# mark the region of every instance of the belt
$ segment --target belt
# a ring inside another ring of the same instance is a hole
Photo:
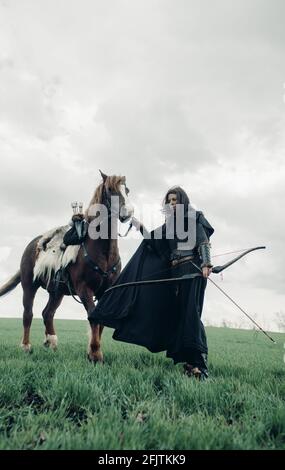
[[[177,266],[175,265],[180,264],[190,260],[193,260],[194,258],[194,256],[188,256],[184,257],[172,260],[171,262],[172,266]]]

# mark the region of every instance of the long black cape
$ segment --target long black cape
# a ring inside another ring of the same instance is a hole
[[[152,352],[167,351],[177,325],[177,319],[175,313],[176,304],[175,291],[175,283],[170,284],[159,284],[131,287],[122,287],[104,294],[88,317],[91,322],[98,323],[115,329],[113,339],[143,346]],[[130,260],[121,273],[114,285],[135,281],[154,279],[164,279],[172,276],[169,265],[168,240],[143,240]],[[214,230],[200,211],[197,215],[197,220],[203,227],[209,239]]]
[[[144,346],[153,352],[163,351],[167,348],[171,326],[173,322],[173,306],[174,298],[172,285],[157,284],[153,285],[136,287],[123,287],[104,294],[93,311],[89,315],[89,320],[115,329],[113,336],[114,339]],[[144,239],[118,278],[114,285],[137,280],[148,279],[162,279],[170,276],[169,269],[169,263],[161,259],[148,245]]]

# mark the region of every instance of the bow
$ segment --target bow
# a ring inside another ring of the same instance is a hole
[[[267,248],[264,246],[257,246],[259,247],[254,247],[247,250],[245,252],[231,260],[225,264],[221,266],[217,266],[213,267],[212,272],[215,273],[219,273],[223,271],[225,269],[232,265],[239,260],[249,253],[253,251]]]
[[[197,273],[189,274],[176,278],[172,278],[149,280],[144,280],[136,281],[114,285],[106,290],[105,293],[109,292],[112,290],[123,287],[140,286],[144,285],[157,284],[176,282],[181,282],[186,281],[195,277],[199,277],[203,274],[201,268],[197,266],[194,262],[190,260],[191,264],[199,271]],[[265,246],[259,246],[248,249],[243,253],[223,265],[219,266],[214,266],[211,271],[216,274],[220,273],[251,252],[261,249],[265,249]],[[215,283],[212,279],[208,278],[211,283],[217,287],[229,300],[257,326],[259,330],[263,332],[272,342],[276,344],[275,340],[265,331],[262,328],[253,318],[232,299],[223,289]]]
[[[118,288],[125,287],[138,286],[154,284],[167,283],[185,281],[191,279],[195,277],[199,277],[202,275],[199,273],[192,273],[194,274],[189,274],[178,277],[174,277],[162,279],[146,280],[134,281],[120,284],[112,286],[104,291],[104,294]]]
[[[187,280],[202,275],[198,273],[189,274],[176,278],[157,279],[151,280],[150,279],[146,280],[135,281],[119,284],[112,286],[105,291],[104,294],[118,288],[125,287],[129,287],[147,285],[163,283],[179,282]],[[220,273],[249,253],[253,251],[267,248],[264,246],[260,246],[252,248],[247,250],[243,253],[221,266],[214,266],[211,271],[216,274]],[[200,267],[199,269],[196,265],[195,267],[200,271]],[[164,271],[160,271],[161,274]]]

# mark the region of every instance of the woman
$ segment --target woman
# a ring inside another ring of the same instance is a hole
[[[209,240],[214,230],[200,211],[195,211],[191,208],[188,196],[182,188],[178,186],[168,190],[164,198],[165,224],[149,234],[144,227],[135,217],[131,222],[145,237],[138,249],[122,272],[115,285],[133,281],[157,279],[178,278],[186,274],[191,276],[186,280],[135,287],[124,287],[105,293],[93,312],[89,315],[89,320],[115,328],[113,339],[143,345],[153,352],[166,350],[167,357],[172,358],[175,364],[183,361],[186,374],[202,380],[208,377],[206,358],[208,351],[205,331],[201,318],[207,278],[211,272],[210,245]]]

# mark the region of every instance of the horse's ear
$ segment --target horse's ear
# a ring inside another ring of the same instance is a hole
[[[99,169],[101,175],[103,179],[104,184],[107,178],[107,175],[105,174]]]

